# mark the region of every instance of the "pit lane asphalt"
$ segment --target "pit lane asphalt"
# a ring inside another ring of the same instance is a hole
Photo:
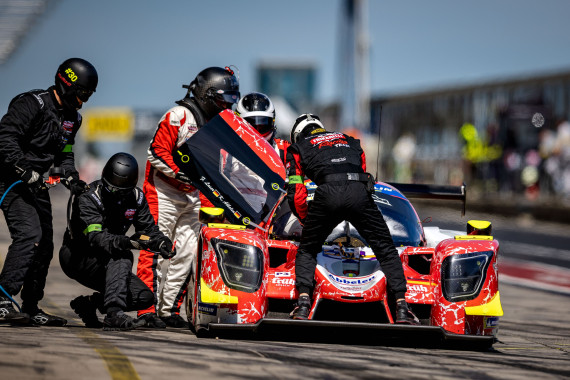
[[[525,379],[529,378],[562,379],[570,377],[570,323],[566,317],[570,308],[570,297],[560,294],[500,283],[501,298],[505,316],[500,320],[499,342],[488,352],[426,348],[373,346],[361,344],[355,335],[353,344],[336,344],[333,335],[328,344],[196,338],[190,331],[170,329],[160,331],[146,330],[127,332],[108,332],[85,328],[69,307],[69,301],[79,294],[86,294],[88,290],[65,277],[59,266],[57,253],[65,224],[66,192],[53,189],[56,256],[53,260],[47,282],[46,297],[41,305],[45,310],[69,318],[68,327],[13,327],[0,324],[0,379],[93,379],[218,378],[279,379],[324,378],[336,379],[353,378],[458,379]],[[553,236],[566,236],[568,228],[563,225],[554,225],[546,229],[510,219],[504,223],[522,231],[528,230],[547,241]],[[0,251],[3,258],[10,242],[4,220],[0,224]],[[418,208],[419,217],[432,216],[432,226],[440,216],[435,211]],[[442,216],[451,211],[450,217],[463,227],[466,219],[460,217],[458,211],[442,210]],[[467,219],[479,219],[468,212]],[[494,221],[495,229],[503,223]]]

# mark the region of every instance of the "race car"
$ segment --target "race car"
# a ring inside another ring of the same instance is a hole
[[[367,243],[348,222],[343,222],[331,232],[318,256],[312,307],[308,321],[290,320],[288,314],[298,296],[295,286],[295,257],[299,242],[290,237],[272,234],[272,219],[285,197],[285,171],[277,152],[244,121],[231,111],[223,111],[180,147],[175,155],[177,165],[192,178],[198,178],[194,185],[217,207],[202,209],[198,254],[192,267],[187,296],[187,314],[191,328],[200,336],[213,336],[235,332],[257,335],[300,337],[310,331],[334,332],[338,336],[340,331],[355,331],[360,335],[380,337],[402,336],[414,339],[421,335],[437,342],[456,342],[481,347],[490,347],[496,340],[499,318],[502,314],[498,284],[497,257],[500,243],[491,236],[491,223],[486,221],[468,221],[466,231],[452,231],[431,227],[424,227],[409,199],[414,197],[460,200],[465,208],[466,193],[465,186],[437,186],[431,185],[376,183],[372,197],[384,216],[403,264],[408,286],[406,300],[421,322],[420,326],[395,324],[395,304],[388,291],[384,273]],[[316,185],[306,181],[310,201]]]

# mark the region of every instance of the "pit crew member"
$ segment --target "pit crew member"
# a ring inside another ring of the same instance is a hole
[[[199,225],[198,215],[201,204],[199,191],[191,185],[190,178],[177,167],[173,160],[172,155],[176,148],[182,145],[204,124],[224,109],[229,109],[240,99],[238,79],[230,68],[210,67],[200,72],[190,84],[182,86],[189,90],[183,99],[176,102],[176,106],[167,111],[160,121],[149,147],[145,181],[143,187],[153,217],[161,231],[176,243],[178,255],[170,261],[164,279],[162,275],[162,268],[165,263],[164,259],[151,252],[141,251],[137,267],[137,274],[156,295],[155,304],[144,310],[139,311],[139,317],[147,321],[147,327],[156,328],[168,327],[185,328],[189,325],[180,315],[180,309],[185,293],[191,265],[196,256]],[[202,202],[207,203],[206,198],[202,196]]]
[[[277,130],[275,122],[276,111],[273,103],[267,95],[257,92],[252,92],[242,97],[239,102],[236,108],[236,112],[252,126],[261,136],[267,140],[280,156],[285,165],[287,149],[291,145],[287,140],[276,138],[276,132]],[[288,202],[284,200],[281,204],[274,218],[272,233],[276,236],[290,238],[300,238],[302,227],[296,216],[291,211]]]
[[[82,120],[78,111],[95,91],[98,83],[98,74],[93,65],[82,58],[70,58],[61,63],[56,72],[54,85],[45,90],[34,90],[20,94],[13,98],[6,113],[0,122],[0,194],[5,196],[1,205],[12,240],[0,276],[0,284],[6,293],[0,291],[0,321],[19,322],[31,322],[38,325],[63,326],[67,321],[63,318],[45,313],[37,304],[43,299],[47,275],[54,248],[51,203],[43,177],[52,165],[62,168],[64,172],[64,184],[75,194],[85,191],[86,185],[80,178],[75,166],[74,154],[72,148]],[[15,310],[10,298],[20,292],[23,302],[21,314]],[[18,181],[23,182],[13,186]]]
[[[335,226],[344,220],[349,221],[371,246],[386,276],[389,289],[395,297],[397,303],[396,323],[417,324],[417,319],[409,310],[405,300],[406,282],[401,261],[395,248],[388,228],[371,195],[374,190],[374,179],[366,170],[365,155],[358,140],[341,133],[326,131],[319,118],[311,114],[303,114],[298,117],[291,131],[291,145],[287,151],[288,191],[288,199],[291,208],[303,225],[302,235],[295,262],[296,278],[296,286],[299,293],[298,304],[290,315],[295,319],[307,319],[311,309],[311,296],[316,266],[316,257],[322,248],[322,244]],[[305,175],[318,185],[309,208],[306,202],[307,191],[303,181]]]
[[[155,224],[143,192],[137,185],[139,175],[137,162],[133,156],[127,153],[117,153],[110,158],[103,169],[102,178],[91,183],[88,191],[74,199],[71,218],[60,252],[60,264],[67,276],[96,291],[92,296],[80,296],[71,301],[70,305],[81,318],[87,327],[102,327],[107,330],[130,330],[144,325],[145,321],[132,318],[124,312],[147,308],[154,303],[154,293],[132,272],[133,260],[131,249],[147,248],[159,253],[167,259],[175,255],[170,239],[161,232]],[[95,313],[97,309],[106,315],[102,324]],[[129,237],[124,234],[133,225],[135,229],[135,235]]]

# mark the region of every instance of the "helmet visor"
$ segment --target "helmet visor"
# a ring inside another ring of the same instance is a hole
[[[83,102],[87,102],[90,97],[93,93],[93,91],[92,90],[88,90],[81,87],[77,87],[76,92],[77,97]]]
[[[265,116],[251,116],[244,119],[252,126],[262,135],[268,133],[274,129],[275,125],[274,118]]]
[[[217,106],[222,109],[231,109],[234,104],[238,103],[241,94],[237,91],[228,91],[224,92],[223,90],[218,90],[214,96],[214,101]]]
[[[116,186],[112,184],[105,179],[103,177],[103,187],[112,195],[116,197],[122,197],[130,193],[133,189],[134,188],[125,188]]]

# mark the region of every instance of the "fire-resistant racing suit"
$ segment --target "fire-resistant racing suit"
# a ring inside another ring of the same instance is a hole
[[[187,98],[168,110],[160,120],[148,151],[145,180],[143,187],[152,214],[160,230],[174,242],[178,254],[171,259],[164,280],[162,272],[164,259],[157,254],[141,250],[136,273],[157,296],[157,304],[138,312],[139,316],[150,312],[155,313],[164,318],[179,315],[182,302],[185,295],[192,262],[195,258],[200,224],[198,218],[201,201],[205,202],[205,197],[200,197],[199,191],[189,184],[178,179],[181,174],[172,157],[175,148],[180,146],[197,131],[204,119],[197,107],[192,103],[189,108],[185,103],[194,101]]]
[[[0,122],[0,160],[2,167],[0,174],[0,195],[4,195],[10,185],[21,179],[22,173],[32,170],[42,175],[53,165],[65,169],[65,178],[79,179],[72,150],[76,134],[81,124],[81,115],[75,110],[65,110],[57,103],[53,86],[45,90],[35,90],[18,95],[11,102],[5,115]],[[12,240],[0,276],[0,285],[12,296],[22,291],[21,297],[26,308],[34,309],[43,297],[46,280],[54,249],[51,202],[47,190],[31,191],[26,184],[20,183],[12,188],[6,195],[1,205]]]
[[[302,229],[302,227],[297,217],[292,212],[288,202],[284,200],[279,207],[274,218],[272,233],[276,236],[282,238],[300,238]],[[287,140],[275,138],[272,145],[285,165],[286,162],[287,150],[291,143]]]
[[[124,311],[132,311],[146,308],[154,303],[154,293],[132,272],[133,256],[130,240],[125,234],[133,225],[136,232],[154,239],[164,236],[155,224],[142,190],[137,187],[126,195],[117,198],[103,189],[102,179],[91,183],[89,190],[74,200],[71,220],[65,233],[63,243],[59,253],[61,266],[66,275],[83,285],[104,294],[104,305],[97,305],[102,312],[114,306]]]
[[[311,294],[314,286],[314,277],[316,266],[316,256],[322,249],[322,244],[335,226],[344,220],[349,221],[364,238],[373,250],[387,278],[388,286],[397,299],[404,298],[406,291],[406,282],[401,261],[395,248],[388,228],[381,213],[375,204],[371,196],[374,184],[371,175],[366,173],[366,159],[359,141],[345,134],[327,131],[299,138],[297,142],[288,148],[286,167],[289,179],[288,190],[288,198],[291,208],[304,225],[296,259],[296,286],[299,292]],[[306,200],[307,191],[302,179],[306,176],[318,185],[313,199],[308,208]]]

